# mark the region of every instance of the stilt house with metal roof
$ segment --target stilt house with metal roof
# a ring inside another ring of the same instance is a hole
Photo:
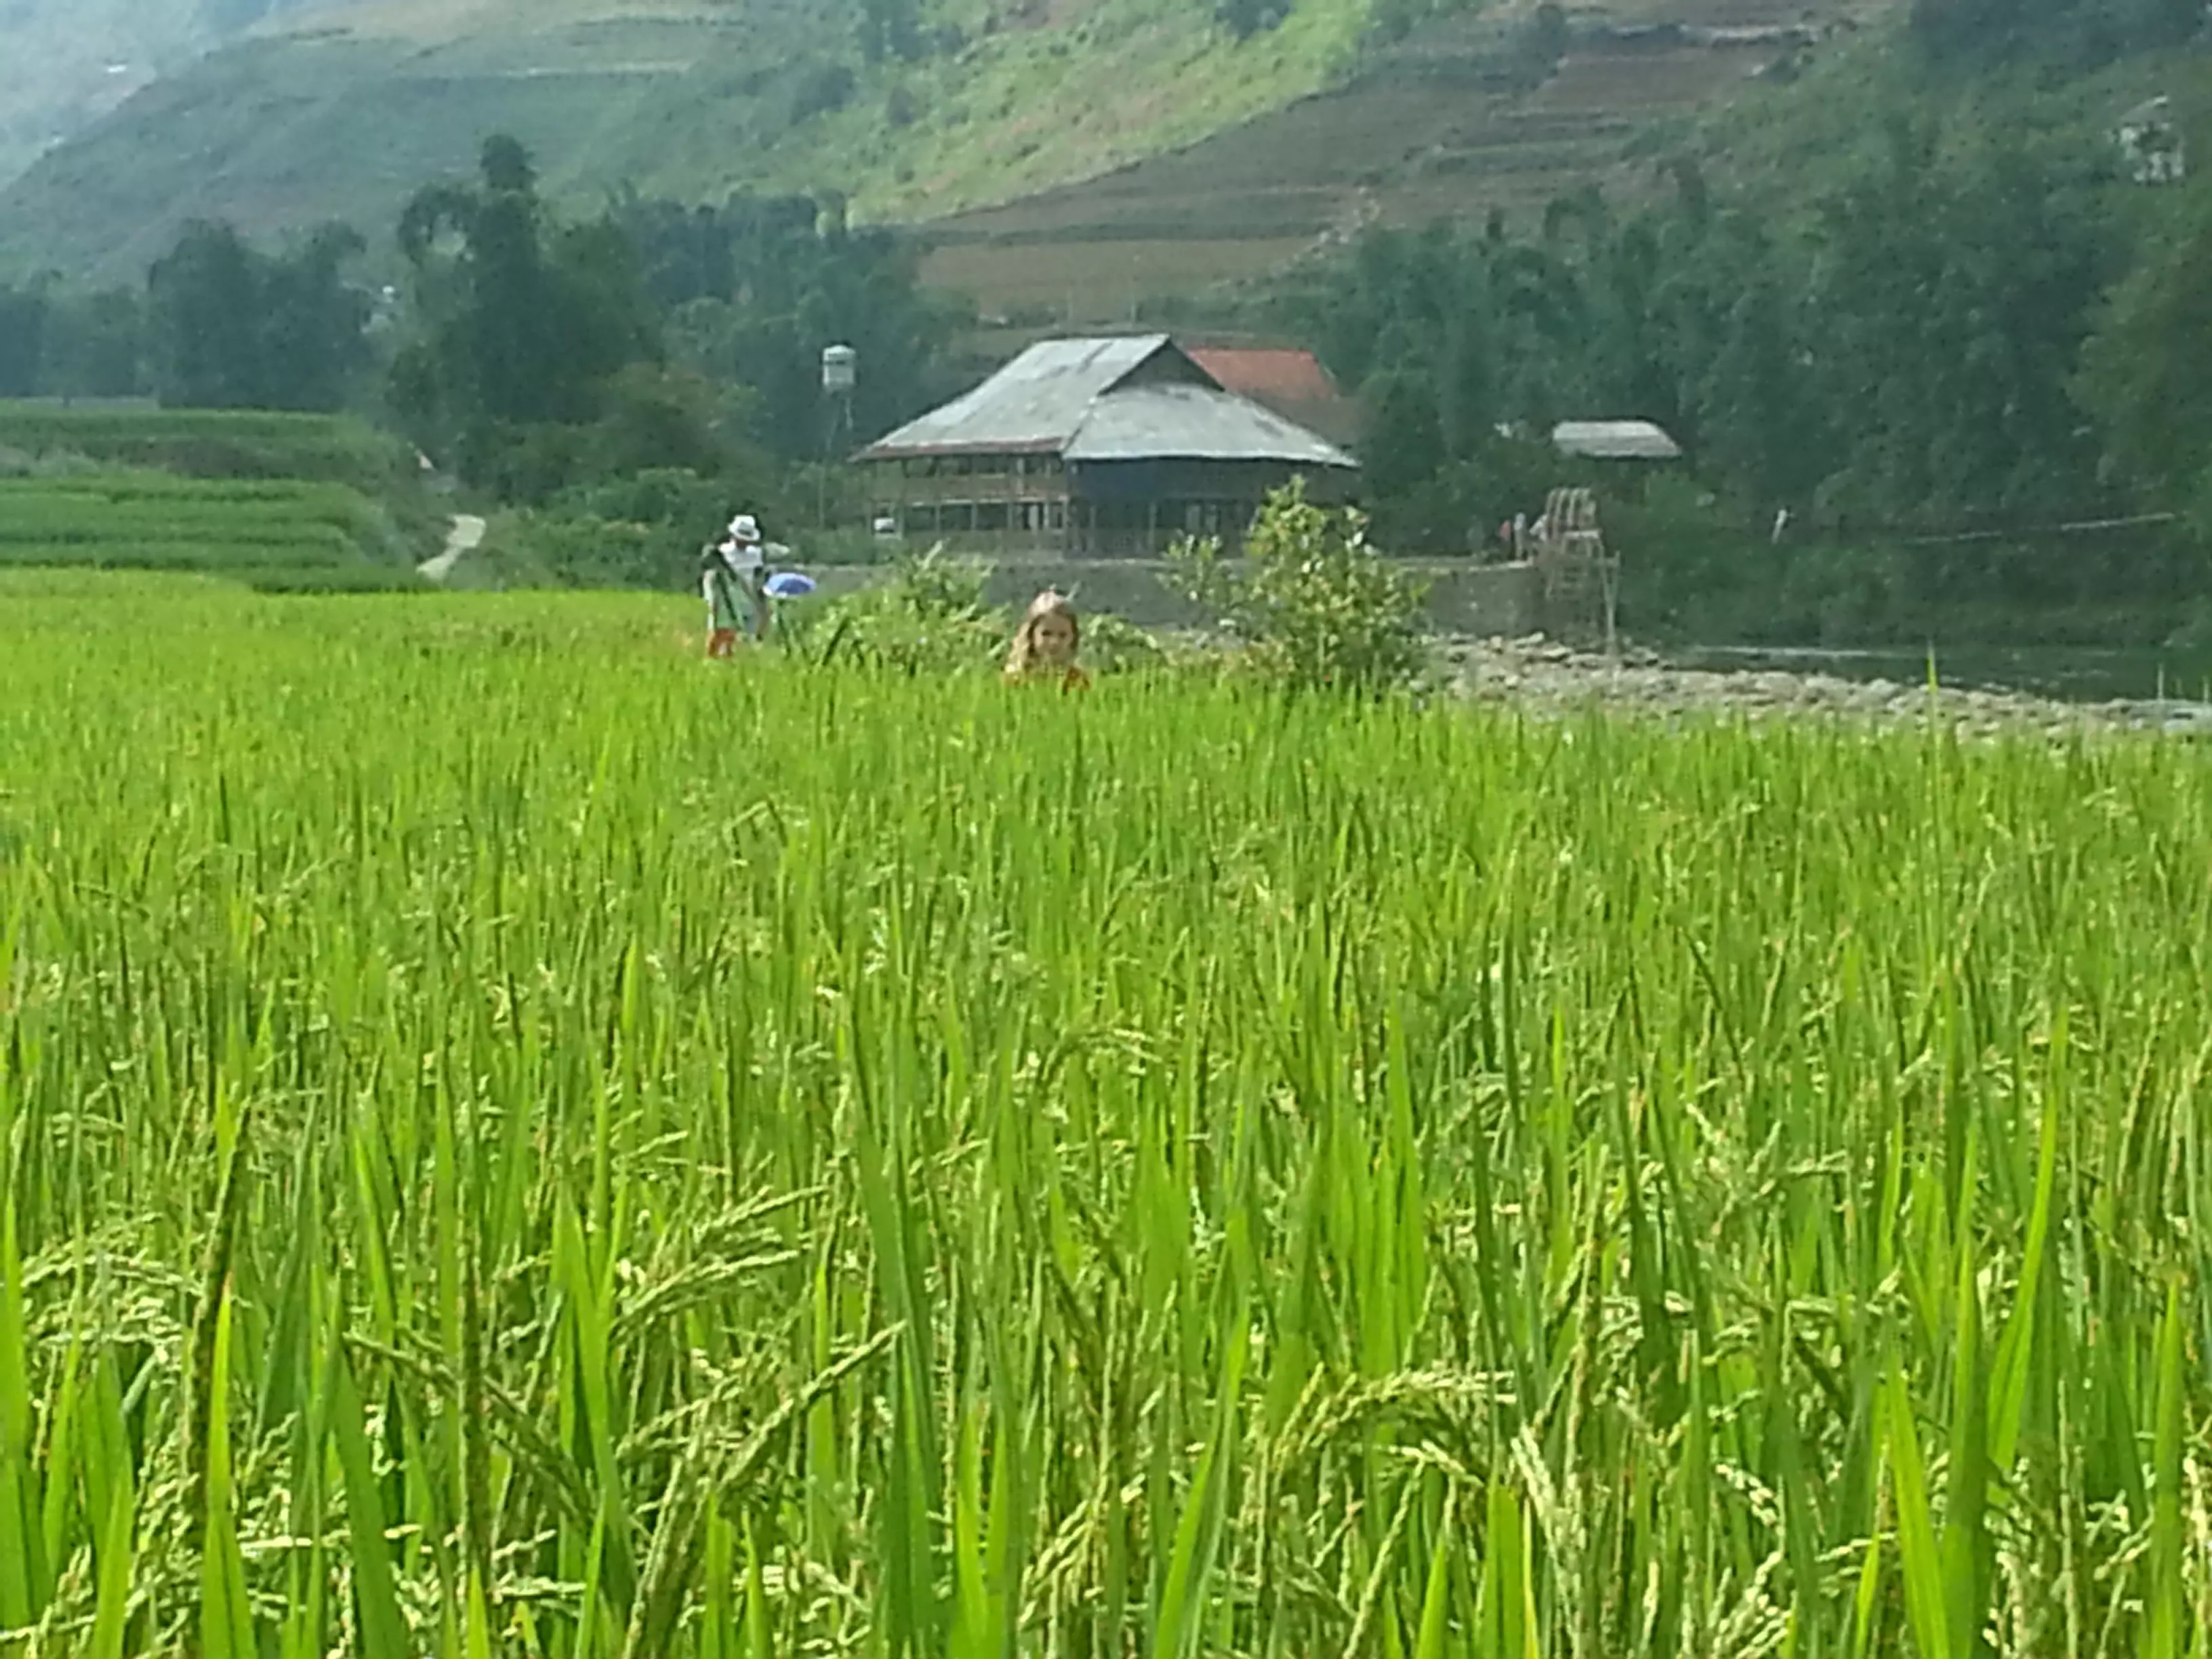
[[[1051,553],[1079,556],[1148,556],[1183,534],[1216,535],[1236,545],[1269,491],[1304,477],[1311,499],[1333,504],[1347,499],[1357,484],[1357,461],[1324,438],[1223,386],[1164,335],[1048,341],[1033,346],[965,396],[902,428],[860,452],[877,514],[894,520],[902,536],[978,551]]]

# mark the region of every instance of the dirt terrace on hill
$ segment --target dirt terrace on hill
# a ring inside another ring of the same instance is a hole
[[[1648,188],[1650,167],[1634,151],[1656,123],[1735,96],[1778,62],[1852,31],[1885,9],[1887,0],[1611,0],[1602,6],[1573,9],[1577,40],[1552,76],[1535,87],[1515,82],[1514,40],[1527,6],[1513,5],[1428,31],[1369,65],[1355,81],[1195,144],[1073,185],[933,223],[929,280],[975,295],[988,316],[1068,326],[1124,321],[1146,301],[1246,280],[1376,225],[1529,213],[1592,182],[1622,198]]]

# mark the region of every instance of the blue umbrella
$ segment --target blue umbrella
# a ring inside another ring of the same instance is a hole
[[[770,595],[780,598],[797,598],[817,592],[817,584],[811,577],[795,571],[784,571],[773,575],[766,584],[766,590]]]

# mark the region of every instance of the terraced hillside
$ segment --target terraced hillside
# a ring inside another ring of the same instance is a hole
[[[93,568],[213,575],[267,592],[362,592],[401,590],[422,585],[411,565],[391,556],[392,526],[373,501],[344,485],[287,481],[208,481],[161,473],[118,471],[54,477],[0,477],[0,571]]]
[[[932,279],[973,295],[1011,330],[1125,321],[1149,302],[1258,275],[1367,225],[1528,211],[1590,183],[1631,195],[1650,177],[1639,155],[1669,121],[1739,94],[1765,74],[1851,33],[1887,9],[1887,0],[1613,0],[1573,13],[1568,46],[1554,66],[1532,60],[1533,5],[1515,4],[1426,33],[1369,63],[1356,77],[1195,144],[1099,177],[933,225]]]
[[[912,62],[870,64],[856,48],[858,0],[357,0],[315,10],[146,90],[84,140],[56,151],[0,199],[0,266],[132,281],[191,216],[223,216],[260,234],[338,216],[377,232],[420,182],[467,168],[483,136],[505,130],[531,143],[555,194],[586,204],[622,186],[708,201],[744,189],[831,187],[849,192],[861,215],[924,227],[935,242],[930,278],[977,299],[1003,348],[1040,329],[1128,322],[1147,309],[1269,271],[1366,224],[1530,210],[1591,181],[1624,195],[1650,175],[1638,159],[1667,124],[1737,95],[1776,66],[1826,48],[1896,0],[1605,0],[1570,9],[1564,38],[1540,30],[1534,0],[1482,0],[1385,51],[1368,40],[1375,0],[1303,0],[1283,27],[1238,45],[1213,26],[1211,0],[927,0],[927,38]]]
[[[82,139],[51,153],[0,199],[0,263],[105,280],[130,280],[172,241],[180,223],[194,216],[225,217],[258,234],[337,218],[378,228],[424,180],[463,169],[490,132],[513,131],[536,148],[556,185],[589,179],[586,158],[614,150],[616,137],[667,100],[666,85],[717,61],[744,62],[809,33],[805,5],[753,0],[736,14],[701,8],[659,17],[554,5],[518,28],[492,26],[483,6],[402,3],[352,7],[300,30],[267,33],[150,86]]]
[[[276,26],[144,90],[84,137],[50,154],[0,198],[0,264],[106,280],[133,279],[191,216],[221,216],[260,234],[337,216],[379,231],[416,185],[468,168],[486,135],[508,131],[530,143],[554,192],[586,204],[619,187],[715,201],[738,189],[836,187],[874,218],[923,219],[1050,186],[1202,138],[1316,91],[1346,68],[1368,24],[1371,0],[1304,0],[1285,24],[1240,44],[1214,26],[1212,0],[921,0],[909,55],[870,61],[856,0],[364,0]]]
[[[243,411],[167,410],[129,406],[60,408],[52,404],[0,402],[0,572],[64,568],[181,572],[217,576],[267,591],[352,592],[419,587],[415,565],[441,533],[445,515],[424,488],[413,449],[353,418]]]

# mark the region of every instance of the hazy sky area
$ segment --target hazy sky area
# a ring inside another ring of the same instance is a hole
[[[303,0],[0,0],[0,182],[15,176],[45,148],[88,125],[143,86],[157,70],[245,30],[272,10],[300,10]]]

